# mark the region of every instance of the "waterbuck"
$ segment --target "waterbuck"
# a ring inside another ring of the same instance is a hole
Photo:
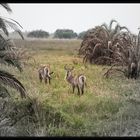
[[[137,66],[136,62],[132,62],[129,66],[129,67],[128,80],[131,76],[131,78],[135,78],[136,80],[137,76]]]
[[[64,67],[64,68],[66,71],[66,75],[65,80],[66,78],[67,82],[71,84],[73,89],[73,93],[74,93],[75,87],[76,87],[78,91],[78,95],[80,95],[80,92],[83,96],[84,92],[84,88],[86,84],[86,77],[82,74],[75,76],[72,75],[72,71],[74,68],[75,67],[69,68],[68,68],[66,64]]]
[[[49,82],[50,85],[51,83],[51,78],[52,80],[51,75],[52,74],[54,73],[52,72],[50,72],[50,65],[41,65],[38,71],[40,81],[41,83],[43,79],[46,85],[47,83],[47,79]]]

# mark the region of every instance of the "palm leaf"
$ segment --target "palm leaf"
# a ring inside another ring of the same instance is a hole
[[[5,19],[3,19],[6,25],[11,28],[15,31],[20,35],[23,40],[24,38],[21,31],[19,29],[17,25],[17,24],[14,23]]]
[[[98,50],[99,52],[101,48],[101,44],[99,43],[97,43],[94,48],[92,53],[94,54],[92,55],[96,55],[96,53]]]
[[[15,67],[21,72],[23,71],[21,65],[21,64],[18,60],[14,59],[16,60],[13,60],[9,58],[5,58],[4,61],[9,65],[11,65]]]
[[[1,54],[0,55],[0,63],[3,64],[10,66],[9,65],[16,67],[21,73],[23,70],[21,66],[21,63],[16,59],[12,59],[7,57],[6,59],[5,56]]]
[[[125,30],[130,33],[129,29],[128,28],[124,26],[120,26],[120,30],[126,29]]]
[[[0,34],[0,51],[8,50],[9,49],[9,45],[5,38]]]
[[[20,92],[21,97],[24,98],[22,97],[26,97],[26,91],[24,87],[14,76],[9,73],[5,71],[0,70],[0,83],[11,87],[15,89]]]
[[[8,96],[9,98],[10,96],[10,95],[8,91],[5,87],[0,84],[0,97],[3,97],[4,98]]]
[[[5,3],[1,3],[1,6],[5,8],[8,12],[12,12],[12,10],[9,6],[9,5]]]
[[[140,32],[139,30],[138,37],[138,46],[140,46]]]
[[[111,35],[112,37],[120,31],[120,25],[118,23],[115,27],[115,28],[111,33]]]
[[[116,41],[117,39],[117,43],[119,39],[117,38],[120,36],[120,32],[116,33],[112,38],[112,42]]]
[[[6,27],[5,23],[1,17],[0,19],[0,27],[7,36],[9,35],[8,31]]]
[[[100,26],[103,27],[107,30],[109,30],[107,24],[105,23]]]
[[[17,24],[19,25],[17,26],[20,26],[23,30],[23,27],[19,24],[20,23],[15,20],[10,18],[7,18],[13,21]]]
[[[117,21],[113,19],[114,20],[111,20],[109,27],[110,32],[111,31],[113,22],[116,22],[117,24]]]
[[[11,65],[16,67],[21,71],[22,71],[21,64],[19,60],[18,61],[18,57],[16,51],[12,50],[10,49],[12,49],[10,45],[8,44],[10,43],[6,41],[8,40],[5,40],[1,35],[0,38],[0,63]]]
[[[110,33],[109,30],[105,30],[105,28],[103,31],[105,35],[106,36],[102,38],[109,38],[110,37]]]

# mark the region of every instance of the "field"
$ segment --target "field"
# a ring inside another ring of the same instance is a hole
[[[139,118],[140,120],[140,92],[140,80],[127,79],[123,75],[117,76],[107,79],[103,77],[104,70],[102,69],[106,66],[89,65],[88,63],[86,67],[82,64],[82,59],[78,55],[78,50],[80,46],[81,40],[15,40],[16,45],[24,48],[32,58],[28,60],[27,65],[25,65],[23,69],[24,71],[21,73],[14,68],[10,67],[10,69],[5,66],[5,69],[13,74],[22,82],[25,87],[30,98],[36,101],[35,115],[37,119],[37,122],[33,122],[30,120],[22,121],[14,127],[18,130],[16,135],[31,136],[136,136],[140,135],[139,129],[140,125]],[[85,90],[85,94],[82,96],[77,96],[76,91],[74,95],[72,92],[72,89],[65,79],[65,74],[64,65],[66,64],[74,66],[73,74],[77,74],[81,73],[86,75],[87,79],[87,86]],[[45,85],[44,83],[40,83],[38,77],[38,73],[37,71],[40,65],[41,64],[50,64],[51,69],[54,73],[52,77],[51,85]],[[16,95],[11,97],[13,97],[16,103],[21,105],[26,103],[26,100],[21,100],[20,97],[15,90],[11,90],[11,94]]]

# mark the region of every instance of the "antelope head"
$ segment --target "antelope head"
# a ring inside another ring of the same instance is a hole
[[[64,68],[66,71],[66,78],[72,75],[72,73],[71,73],[74,68],[74,66],[73,66],[70,68],[69,69],[67,65],[65,65]]]

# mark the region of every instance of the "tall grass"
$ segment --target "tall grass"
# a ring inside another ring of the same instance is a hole
[[[24,40],[15,40],[15,42],[18,46],[25,47],[25,48],[33,58],[28,61],[28,65],[24,65],[24,71],[21,73],[11,67],[10,69],[4,65],[3,68],[12,73],[21,81],[27,90],[29,97],[30,95],[31,100],[21,100],[19,96],[16,91],[10,89],[10,93],[12,97],[14,104],[18,108],[17,115],[12,116],[12,118],[19,118],[20,113],[27,114],[14,125],[14,134],[11,130],[11,135],[20,136],[107,136],[138,135],[138,133],[134,133],[131,129],[131,125],[136,123],[134,122],[139,119],[140,114],[139,111],[139,105],[138,101],[140,88],[139,86],[140,80],[134,81],[136,80],[127,79],[122,76],[120,77],[114,77],[106,80],[103,76],[103,66],[91,65],[84,66],[81,58],[77,56],[81,41],[79,40]],[[76,91],[73,95],[72,89],[68,83],[64,80],[65,74],[64,65],[66,64],[74,65],[74,69],[73,72],[75,75],[81,73],[85,74],[87,78],[87,86],[85,90],[85,94],[81,97],[77,96]],[[52,81],[51,85],[45,85],[45,83],[41,83],[39,82],[37,70],[40,64],[46,64],[49,63],[54,74],[52,76]],[[137,128],[139,127],[138,120],[136,124]],[[128,133],[131,131],[132,133]]]

